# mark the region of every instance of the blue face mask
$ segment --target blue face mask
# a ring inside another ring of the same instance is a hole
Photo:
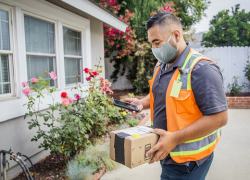
[[[172,47],[169,43],[170,40],[172,36],[172,33],[171,35],[166,43],[162,46],[158,48],[152,48],[152,51],[156,59],[160,61],[161,62],[166,64],[170,62],[178,52],[179,47],[179,43],[178,41],[177,48],[176,50],[173,46]]]

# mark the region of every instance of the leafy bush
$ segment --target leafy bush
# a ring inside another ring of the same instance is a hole
[[[228,88],[231,95],[235,95],[237,93],[241,92],[245,86],[244,85],[240,86],[238,83],[238,79],[241,77],[235,76],[233,78],[233,83],[232,84],[228,84]]]
[[[247,61],[247,63],[245,69],[242,71],[245,72],[245,76],[248,80],[250,83],[250,61]]]
[[[130,119],[129,121],[129,125],[130,127],[134,127],[138,125],[139,123],[139,121],[135,119]]]
[[[54,102],[54,96],[55,88],[49,86],[49,82],[44,79],[45,76],[38,79],[34,78],[31,79],[32,83],[30,87],[28,82],[23,82],[23,92],[28,99],[28,103],[26,105],[30,113],[26,113],[24,118],[30,115],[32,119],[28,122],[29,126],[29,129],[37,128],[38,130],[36,135],[30,141],[38,141],[41,137],[44,140],[40,143],[39,148],[49,149],[53,153],[62,153],[72,158],[79,150],[84,149],[86,145],[95,143],[95,139],[107,133],[108,127],[113,124],[123,124],[129,116],[125,111],[118,107],[114,107],[112,104],[112,100],[109,95],[114,92],[109,88],[112,84],[106,79],[96,77],[103,71],[97,69],[102,68],[102,67],[96,64],[97,70],[94,71],[85,67],[84,72],[89,76],[85,79],[89,82],[89,89],[82,90],[81,86],[76,83],[75,89],[78,93],[74,95],[75,99],[68,96],[66,92],[61,92],[62,103]],[[52,104],[49,105],[50,110],[43,112],[39,109],[43,99],[45,90],[48,96],[52,98]],[[56,111],[62,116],[59,118],[54,115]],[[51,78],[56,78],[55,73],[51,72]],[[45,131],[42,127],[41,123],[48,127]],[[76,74],[76,81],[79,76]],[[32,95],[36,92],[36,96]],[[47,75],[48,71],[44,73]],[[42,121],[39,117],[44,119]],[[55,124],[61,124],[59,126]]]

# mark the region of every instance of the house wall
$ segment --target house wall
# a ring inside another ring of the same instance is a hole
[[[45,157],[50,152],[38,149],[39,142],[31,142],[30,140],[36,133],[36,129],[28,130],[27,118],[25,121],[23,116],[28,110],[22,105],[27,102],[27,98],[21,93],[21,82],[27,81],[26,60],[25,42],[23,24],[23,12],[31,13],[31,15],[37,15],[38,17],[51,18],[56,24],[56,42],[59,48],[63,49],[62,33],[59,29],[62,25],[66,24],[83,31],[83,67],[93,68],[100,56],[103,60],[100,65],[104,65],[104,55],[103,32],[103,23],[87,14],[72,13],[64,8],[62,8],[43,0],[0,0],[0,4],[6,5],[12,8],[13,24],[13,39],[14,45],[13,56],[14,70],[15,94],[13,97],[5,99],[0,99],[0,110],[1,114],[0,119],[0,149],[8,150],[11,146],[13,152],[20,152],[32,158],[33,162],[35,163]],[[76,92],[71,90],[72,87],[65,86],[64,77],[64,56],[61,50],[56,52],[58,84],[57,90],[55,93],[55,102],[61,102],[60,93],[66,91],[71,98]],[[9,161],[11,169],[7,172],[8,180],[22,170],[13,161]],[[48,108],[47,104],[51,103],[51,100],[44,94],[45,97],[41,109],[45,110]],[[87,88],[87,82],[84,80],[82,84],[84,90]],[[104,68],[101,75],[105,74]]]

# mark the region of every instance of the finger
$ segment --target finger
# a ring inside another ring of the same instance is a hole
[[[159,161],[160,159],[160,157],[163,153],[163,151],[157,151],[154,156],[149,163],[150,164],[154,163],[155,161]]]
[[[131,103],[133,100],[133,98],[126,98],[125,101],[129,103]]]
[[[139,112],[143,110],[143,105],[138,105],[140,106],[137,106],[139,110]]]
[[[154,133],[155,133],[161,136],[164,134],[165,130],[159,129],[152,129],[151,132]]]
[[[150,149],[146,154],[146,156],[149,156],[160,148],[160,144],[158,143]]]
[[[159,160],[162,160],[166,158],[168,154],[164,151],[166,150],[163,150],[163,152],[159,158]]]
[[[159,160],[163,160],[169,155],[164,153],[163,153],[159,159]]]

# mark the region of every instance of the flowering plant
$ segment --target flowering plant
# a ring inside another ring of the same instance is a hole
[[[87,75],[86,79],[89,85],[87,89],[83,90],[81,86],[77,84],[77,74],[76,77],[76,85],[73,89],[77,92],[74,97],[70,97],[67,92],[63,92],[60,94],[62,102],[55,102],[55,95],[56,87],[49,87],[49,81],[44,78],[50,74],[50,78],[55,80],[57,78],[55,72],[44,72],[44,76],[31,79],[31,85],[27,82],[22,83],[23,88],[22,91],[28,99],[28,101],[25,105],[29,111],[24,117],[31,116],[30,120],[28,121],[29,129],[37,128],[38,130],[36,135],[30,140],[40,142],[39,148],[49,149],[53,153],[55,152],[56,154],[63,153],[68,156],[73,156],[78,150],[82,149],[95,142],[95,138],[99,137],[107,133],[109,124],[119,124],[124,122],[128,117],[128,115],[123,113],[123,110],[117,107],[113,107],[110,95],[114,93],[110,88],[111,84],[108,80],[97,76],[103,71],[97,69],[102,67],[96,64],[97,70],[95,71],[91,69],[85,68],[84,71]],[[49,104],[49,110],[43,112],[40,107],[45,96],[45,94],[52,98],[52,104]],[[41,137],[44,141],[40,141]]]

